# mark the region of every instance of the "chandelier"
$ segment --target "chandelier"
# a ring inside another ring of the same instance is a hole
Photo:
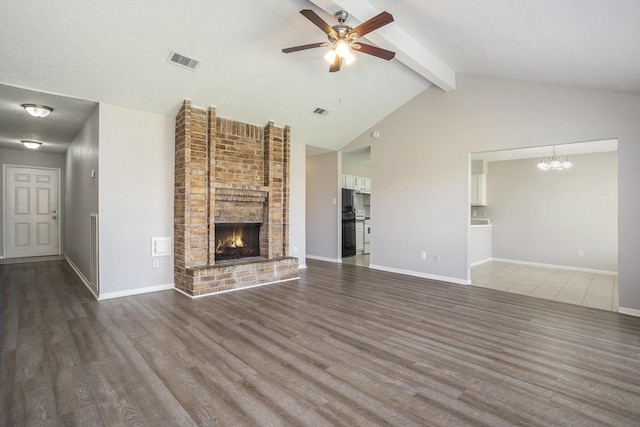
[[[552,170],[560,170],[567,169],[573,167],[572,162],[568,158],[568,156],[564,156],[564,158],[556,156],[555,150],[555,146],[553,146],[553,152],[552,157],[548,158],[548,157],[541,159],[539,163],[537,164],[537,168],[543,171]]]

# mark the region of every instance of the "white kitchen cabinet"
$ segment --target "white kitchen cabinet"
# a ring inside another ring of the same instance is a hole
[[[361,191],[364,187],[364,177],[354,176],[354,188],[359,191]]]
[[[370,178],[366,177],[357,176],[346,174],[342,174],[342,188],[355,190],[359,192],[367,194],[371,192],[371,182]]]
[[[352,175],[347,174],[343,174],[342,176],[343,180],[342,184],[342,188],[349,189],[356,189],[355,186],[355,177]]]
[[[471,177],[471,206],[487,206],[486,189],[486,174],[473,174]]]
[[[357,221],[356,224],[356,253],[361,255],[364,251],[364,232],[365,230],[364,221]]]

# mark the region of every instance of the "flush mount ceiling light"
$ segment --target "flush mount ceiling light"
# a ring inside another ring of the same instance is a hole
[[[568,159],[568,155],[563,158],[561,157],[557,157],[555,151],[555,146],[553,146],[553,153],[551,158],[544,158],[537,164],[537,168],[543,171],[552,170],[560,170],[567,169],[573,167],[572,162]]]
[[[29,140],[21,140],[22,144],[26,147],[30,149],[35,149],[39,148],[42,144],[43,143],[35,141]]]
[[[35,117],[45,117],[49,115],[53,110],[51,107],[42,105],[30,104],[22,104],[22,107],[31,115]]]

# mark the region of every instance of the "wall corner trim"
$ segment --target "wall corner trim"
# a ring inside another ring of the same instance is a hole
[[[65,255],[65,259],[69,265],[74,271],[85,286],[96,299],[97,300],[101,299],[98,296],[95,292],[89,281],[80,270],[66,254]]]

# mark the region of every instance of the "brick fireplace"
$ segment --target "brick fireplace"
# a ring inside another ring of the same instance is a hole
[[[174,276],[176,289],[192,297],[296,278],[298,274],[298,259],[288,256],[290,129],[277,127],[271,122],[262,127],[217,117],[215,108],[204,109],[192,106],[186,99],[176,117],[174,228]]]

